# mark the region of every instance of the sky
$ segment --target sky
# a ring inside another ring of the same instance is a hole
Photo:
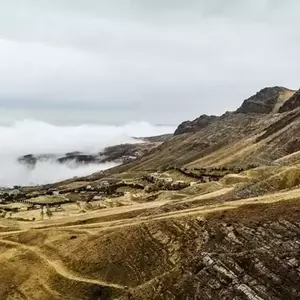
[[[151,0],[0,0],[0,104],[1,122],[32,118],[54,123],[79,123],[94,122],[116,124],[134,121],[146,121],[156,124],[176,124],[203,114],[217,114],[236,109],[244,100],[264,87],[278,85],[299,89],[300,18],[300,2],[296,0]]]

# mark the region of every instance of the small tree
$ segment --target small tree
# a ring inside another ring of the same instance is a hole
[[[4,219],[5,219],[7,212],[5,211],[3,211],[0,217]]]
[[[41,216],[42,221],[44,218],[44,208],[42,205],[41,210],[41,214],[40,212]]]
[[[47,216],[50,218],[54,215],[53,214],[49,207],[50,206],[47,206],[46,211]]]

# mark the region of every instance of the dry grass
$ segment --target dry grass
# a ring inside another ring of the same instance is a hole
[[[200,183],[180,191],[160,191],[152,201],[139,204],[126,196],[92,203],[90,208],[83,213],[77,204],[63,204],[63,211],[54,212],[52,219],[37,220],[33,222],[24,222],[13,220],[0,220],[0,261],[2,268],[0,276],[0,299],[29,299],[33,300],[46,299],[128,299],[129,290],[138,299],[153,299],[153,287],[160,279],[169,290],[178,280],[178,266],[184,261],[189,260],[197,247],[201,248],[205,233],[201,231],[202,220],[206,220],[207,228],[212,231],[220,224],[234,222],[239,226],[255,226],[259,222],[276,220],[279,216],[288,220],[295,220],[300,216],[299,199],[300,190],[296,189],[300,181],[300,166],[282,167],[275,166],[253,169],[237,175],[227,175],[219,182]],[[223,201],[222,197],[230,195],[238,189],[269,190],[269,194],[253,197],[249,196],[235,201]],[[111,202],[111,207],[101,210],[97,205]],[[26,216],[37,212],[19,212],[19,216]],[[40,204],[49,201],[49,197],[40,197]],[[54,202],[62,200],[50,197]],[[11,232],[12,228],[19,231]]]
[[[69,201],[66,197],[60,196],[40,196],[38,197],[29,199],[28,202],[31,203],[39,204],[43,205],[44,204],[48,204],[65,203],[69,202]]]

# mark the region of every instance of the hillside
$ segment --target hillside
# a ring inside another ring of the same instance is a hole
[[[273,92],[269,93],[271,88],[264,89],[257,94],[244,101],[241,107],[235,112],[229,112],[219,117],[213,118],[209,124],[202,126],[193,132],[189,132],[177,134],[139,160],[120,169],[144,170],[165,169],[172,167],[187,167],[191,168],[204,167],[235,167],[245,168],[249,165],[270,165],[275,161],[300,149],[299,138],[299,108],[295,106],[295,99],[299,92],[296,93],[288,89],[275,87]],[[258,112],[254,112],[251,102],[257,101],[255,107],[261,103],[262,109]],[[279,114],[278,102],[283,105]],[[276,100],[269,96],[276,94]],[[266,111],[266,104],[272,104]],[[182,123],[178,128],[182,131]]]
[[[264,89],[248,99],[234,112],[229,112],[219,117],[201,117],[194,122],[181,124],[175,135],[156,139],[148,138],[154,145],[135,160],[106,171],[45,186],[21,187],[0,190],[0,299],[50,300],[55,299],[116,299],[120,300],[227,299],[260,300],[300,299],[300,221],[300,107],[298,103],[299,92],[279,87]],[[126,156],[133,147],[127,145],[112,148],[111,156]],[[183,132],[186,125],[188,130]]]

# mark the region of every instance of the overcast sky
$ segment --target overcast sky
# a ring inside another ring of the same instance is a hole
[[[103,122],[146,120],[154,123],[175,124],[186,119],[192,119],[203,113],[216,114],[235,109],[246,98],[266,86],[280,85],[295,89],[299,88],[300,68],[299,58],[300,48],[300,0],[294,0],[114,0],[0,0],[0,112],[5,111],[21,118],[29,111],[44,119],[57,115],[57,111],[84,121],[99,119]]]

